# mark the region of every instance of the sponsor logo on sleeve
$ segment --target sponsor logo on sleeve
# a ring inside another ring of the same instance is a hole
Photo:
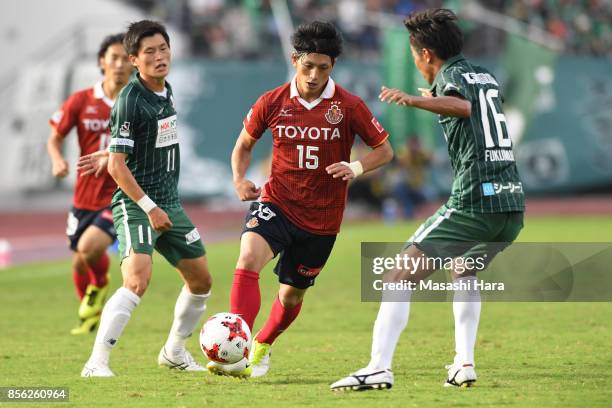
[[[187,245],[191,244],[199,240],[200,240],[200,235],[196,227],[194,229],[185,235]]]
[[[156,148],[166,147],[178,143],[177,120],[177,115],[173,115],[163,119],[158,120],[158,128],[156,144]]]
[[[51,117],[51,121],[54,123],[58,124],[62,119],[64,115],[64,114],[63,110],[59,110],[55,112],[54,112],[52,116]]]
[[[383,133],[384,132],[384,128],[382,126],[377,120],[374,116],[371,121],[371,122],[376,129],[379,133]]]
[[[129,137],[130,133],[130,122],[126,121],[120,126],[119,133],[119,135],[125,137]]]
[[[248,113],[246,117],[246,121],[249,122],[250,122],[252,116],[253,110],[252,108],[251,108]]]

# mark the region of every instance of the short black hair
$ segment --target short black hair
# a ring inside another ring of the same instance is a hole
[[[446,60],[456,55],[461,53],[463,46],[463,35],[456,22],[458,17],[449,9],[429,9],[412,13],[405,19],[404,24],[410,33],[410,42],[416,49],[426,48],[432,50],[436,56],[443,60]]]
[[[343,40],[341,35],[334,25],[328,22],[314,21],[315,22],[301,24],[297,28],[291,39],[293,46],[298,54],[304,54],[315,53],[327,55],[333,59],[337,58],[342,52]]]
[[[119,33],[115,34],[109,35],[105,37],[100,45],[99,50],[97,55],[98,59],[98,64],[100,59],[104,57],[109,47],[115,44],[119,44],[123,45],[123,41],[124,39],[125,33]],[[100,68],[102,74],[104,74],[104,69]]]
[[[140,43],[144,37],[150,37],[160,33],[164,38],[169,47],[170,45],[170,40],[165,27],[159,22],[148,20],[142,20],[140,21],[131,23],[128,27],[123,43],[126,50],[129,55],[137,55],[140,48]]]

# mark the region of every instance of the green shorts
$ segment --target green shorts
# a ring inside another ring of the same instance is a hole
[[[466,212],[442,205],[437,212],[422,224],[408,241],[408,245],[415,245],[430,257],[434,257],[485,256],[489,262],[500,252],[512,243],[517,237],[523,226],[523,212],[487,213],[478,213]]]
[[[181,207],[164,209],[168,215],[173,226],[170,230],[162,233],[157,232],[151,227],[148,217],[140,207],[131,201],[121,200],[112,204],[113,219],[119,243],[119,252],[122,261],[131,252],[152,255],[154,248],[170,263],[174,266],[182,259],[192,259],[205,255],[205,250],[198,231]]]

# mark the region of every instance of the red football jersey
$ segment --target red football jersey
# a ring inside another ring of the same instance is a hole
[[[270,178],[264,186],[260,200],[277,205],[291,221],[303,229],[315,234],[328,235],[338,233],[346,203],[348,182],[333,178],[325,169],[328,165],[342,161],[350,161],[351,148],[356,135],[360,136],[368,146],[375,147],[381,144],[388,138],[388,134],[375,118],[361,99],[339,86],[330,78],[320,98],[310,103],[300,98],[294,80],[262,95],[253,106],[244,121],[245,130],[254,138],[260,138],[267,128],[271,128],[273,139],[272,166]]]
[[[54,113],[48,122],[64,137],[76,126],[81,155],[86,155],[107,148],[110,138],[109,122],[113,101],[104,95],[101,82],[92,87],[74,93],[66,100],[61,109]],[[91,176],[81,177],[77,174],[73,203],[76,208],[87,210],[99,210],[110,205],[113,192],[116,188],[116,184],[110,175],[105,171],[99,177]]]

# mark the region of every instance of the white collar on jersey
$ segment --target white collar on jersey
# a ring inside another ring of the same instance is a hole
[[[306,109],[311,110],[317,106],[323,99],[330,99],[334,96],[335,92],[335,83],[331,77],[328,80],[328,82],[320,97],[312,102],[308,102],[301,98],[298,91],[296,83],[296,76],[294,76],[291,82],[290,91],[290,98],[297,97],[299,103],[303,105]]]
[[[94,85],[94,97],[97,99],[102,99],[108,106],[112,108],[114,104],[114,101],[106,96],[103,89],[102,84],[102,80]]]

